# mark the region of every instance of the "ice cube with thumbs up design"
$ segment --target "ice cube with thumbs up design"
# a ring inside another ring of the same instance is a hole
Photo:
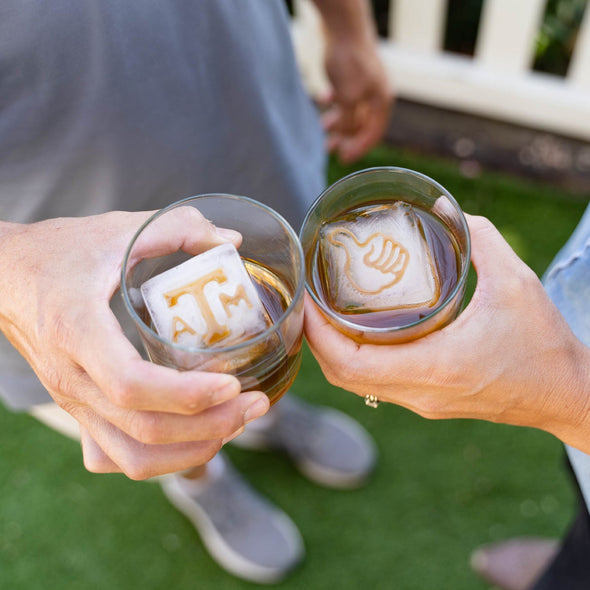
[[[320,251],[328,297],[331,307],[339,313],[363,313],[376,311],[431,307],[437,303],[440,293],[440,280],[434,259],[427,242],[420,217],[412,206],[402,200],[366,208],[357,216],[348,216],[324,224],[320,231]]]

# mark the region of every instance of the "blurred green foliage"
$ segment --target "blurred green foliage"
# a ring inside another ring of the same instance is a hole
[[[548,0],[544,20],[536,40],[536,49],[534,69],[560,75],[564,75],[567,71],[581,21],[587,4],[587,0]]]

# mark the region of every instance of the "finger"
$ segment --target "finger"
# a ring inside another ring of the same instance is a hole
[[[376,264],[386,271],[388,266],[391,262],[393,255],[393,244],[391,240],[386,240],[383,249],[379,258],[376,262]]]
[[[207,463],[221,448],[222,441],[218,440],[164,445],[146,445],[133,439],[98,416],[92,416],[85,425],[85,431],[83,440],[84,464],[89,471],[98,473],[113,472],[121,472],[131,479],[139,480],[179,471]]]
[[[236,231],[226,228],[218,229],[201,214],[194,206],[184,206],[157,214],[157,217],[148,219],[142,227],[130,254],[130,267],[143,258],[151,258],[172,253],[180,249],[190,254],[196,255],[217,245],[231,241],[237,247],[241,242],[241,235]]]
[[[149,444],[164,444],[201,441],[227,438],[248,423],[266,413],[269,407],[268,397],[263,392],[246,392],[234,399],[194,415],[184,415],[165,412],[152,412],[125,410],[105,401],[96,403],[92,408],[102,417],[138,442]]]
[[[340,122],[342,114],[341,110],[338,106],[334,105],[324,111],[321,116],[321,120],[323,129],[327,132],[340,128]]]
[[[137,351],[123,334],[121,328],[111,311],[107,309],[87,318],[85,330],[80,333],[73,356],[92,381],[113,404],[122,408],[153,411],[162,411],[185,414],[194,414],[214,405],[225,402],[238,396],[241,390],[240,382],[232,375],[198,371],[180,371],[143,360]]]
[[[382,139],[388,118],[388,110],[372,109],[370,104],[364,103],[357,106],[357,121],[355,127],[351,129],[350,133],[342,140],[339,152],[339,156],[343,161],[348,163],[354,161],[364,155]]]
[[[326,138],[326,149],[329,153],[333,153],[337,152],[342,140],[342,136],[332,131]]]
[[[394,375],[396,383],[418,383],[422,376],[426,377],[429,373],[430,360],[437,357],[438,337],[439,333],[435,332],[409,343],[388,345],[360,344],[338,331],[330,323],[308,296],[305,302],[304,325],[306,338],[312,352],[330,382],[361,395],[366,392],[366,388],[372,383],[376,386],[391,382]]]
[[[345,135],[356,134],[358,127],[358,106],[355,104],[340,104],[340,115],[337,126],[340,133]]]
[[[355,342],[338,331],[329,321],[312,300],[310,296],[306,294],[304,305],[304,330],[307,341],[315,357],[320,363],[328,361],[334,357],[336,350],[338,358],[348,357],[355,354],[359,345]]]
[[[480,274],[486,276],[498,271],[498,266],[506,263],[510,265],[516,264],[521,266],[521,260],[492,223],[486,217],[465,214],[471,236],[472,254],[471,258],[475,268],[478,273],[478,279]],[[494,256],[489,256],[492,251]]]
[[[319,108],[323,110],[329,108],[333,104],[335,97],[335,93],[333,89],[328,89],[316,95],[315,100]]]
[[[119,473],[121,470],[110,458],[94,440],[90,435],[85,427],[80,426],[81,444],[83,455],[84,465],[87,470],[94,473]]]

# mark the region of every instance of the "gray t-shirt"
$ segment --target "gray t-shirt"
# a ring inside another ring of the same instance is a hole
[[[0,219],[25,223],[51,217],[91,215],[109,210],[152,210],[191,195],[209,192],[226,192],[250,196],[277,209],[298,229],[306,209],[323,188],[325,161],[323,138],[316,110],[301,85],[291,45],[288,16],[282,0],[144,0],[135,3],[117,0],[2,0],[0,7]],[[0,342],[0,395],[15,410],[50,399],[22,357],[2,338]]]

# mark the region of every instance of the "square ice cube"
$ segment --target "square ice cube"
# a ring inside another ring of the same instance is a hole
[[[141,286],[141,293],[157,333],[164,339],[184,346],[200,348],[215,346],[227,346],[244,341],[264,331],[272,323],[235,247],[230,244],[223,244],[196,256],[179,265],[151,278]]]
[[[360,313],[376,311],[430,307],[436,303],[440,294],[440,281],[434,259],[425,238],[422,221],[410,204],[399,201],[364,209],[357,215],[324,224],[320,230],[320,253],[330,306],[339,313]]]

